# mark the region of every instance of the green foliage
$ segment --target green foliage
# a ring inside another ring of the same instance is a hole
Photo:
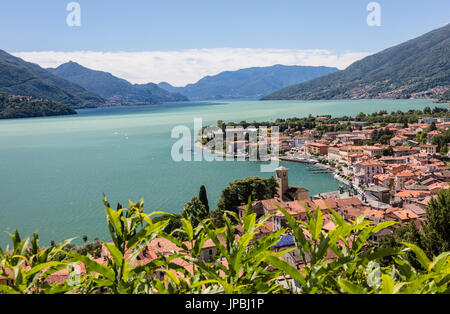
[[[52,100],[74,107],[95,107],[103,104],[104,100],[96,94],[92,93],[77,85],[56,76],[35,64],[26,62],[19,58],[13,56],[0,49],[0,91],[11,95],[30,96],[34,98]]]
[[[433,136],[432,140],[432,144],[438,146],[438,152],[442,152],[443,153],[448,152],[448,143],[450,143],[450,130],[446,130],[446,131],[438,135]]]
[[[394,151],[392,146],[388,146],[390,147],[383,149],[383,156],[392,156],[394,155]]]
[[[153,223],[156,223],[162,221],[168,221],[167,225],[163,228],[163,231],[168,234],[172,234],[176,237],[178,238],[182,238],[182,234],[181,234],[175,230],[181,228],[182,224],[182,217],[181,215],[169,214],[165,214],[163,215],[159,215],[152,219]]]
[[[91,242],[87,242],[87,239],[86,242],[82,245],[78,246],[71,244],[66,245],[63,249],[67,251],[69,251],[83,255],[90,255],[94,257],[100,257],[101,253],[102,243],[99,239],[94,240],[96,241]]]
[[[428,222],[420,224],[421,230],[412,222],[406,226],[396,229],[392,236],[386,237],[382,240],[381,245],[386,248],[393,247],[402,247],[401,242],[408,242],[421,248],[425,253],[428,258],[450,251],[450,190],[442,190],[436,199],[432,199],[427,206],[425,219]],[[421,264],[417,259],[415,254],[408,253],[405,258],[410,264],[417,268],[421,268]],[[382,259],[382,264],[388,264],[392,262],[392,258]]]
[[[60,253],[60,249],[67,246],[73,239],[64,241],[53,247],[45,249],[40,249],[38,235],[34,234],[30,244],[30,237],[22,240],[17,230],[14,234],[9,234],[12,241],[12,246],[11,251],[8,245],[4,253],[0,249],[0,275],[5,277],[13,283],[7,286],[0,284],[0,291],[9,294],[20,294],[41,293],[48,294],[68,291],[66,285],[60,286],[50,285],[44,281],[51,274],[62,269],[67,268],[68,264],[66,261],[62,261],[65,255]]]
[[[228,187],[223,190],[221,197],[218,203],[218,209],[222,211],[236,211],[238,206],[246,204],[249,198],[256,200],[270,199],[274,197],[277,192],[277,182],[273,177],[269,179],[257,177],[249,177],[244,179],[240,179],[230,182]]]
[[[201,200],[196,197],[193,197],[190,202],[186,203],[181,213],[181,216],[192,223],[194,227],[197,227],[200,222],[201,221],[209,217],[209,212],[201,201]]]
[[[210,208],[209,209],[209,204],[207,196],[206,188],[203,184],[200,188],[199,195],[199,199],[205,207],[206,211],[209,212]]]
[[[23,118],[62,115],[69,115],[76,114],[76,111],[65,105],[54,101],[38,99],[27,97],[21,98],[9,96],[3,93],[0,93],[0,119]]]
[[[282,267],[289,275],[300,283],[299,293],[315,293],[386,294],[403,293],[407,294],[416,293],[448,293],[449,289],[450,253],[444,253],[430,261],[421,249],[412,244],[402,242],[403,248],[399,249],[391,248],[382,248],[367,244],[370,237],[385,228],[392,226],[396,222],[386,222],[376,225],[369,221],[364,220],[363,216],[352,222],[347,222],[334,211],[330,209],[336,228],[325,234],[321,229],[323,221],[323,215],[319,207],[312,213],[307,210],[308,223],[298,222],[283,209],[279,208],[286,216],[289,227],[295,237],[296,246],[303,261],[300,273],[293,267],[282,261],[272,261]],[[414,253],[425,271],[420,273],[403,258],[404,254],[410,251]],[[381,258],[392,255],[395,263],[386,267],[382,267],[376,262]],[[330,249],[337,257],[331,261],[326,262],[326,255]]]
[[[382,128],[380,129],[375,129],[372,133],[371,138],[372,136],[372,141],[375,143],[385,144],[389,144],[390,140],[394,137],[394,133],[387,128]]]
[[[450,190],[442,190],[436,199],[431,199],[426,210],[426,215],[427,223],[423,225],[423,233],[424,235],[421,243],[423,248],[429,257],[450,251]]]
[[[446,103],[450,102],[450,89],[448,90],[443,94],[441,96],[439,99],[439,102],[448,102]]]
[[[88,254],[87,256],[64,250],[70,240],[47,249],[40,249],[36,233],[29,246],[29,239],[21,240],[17,231],[12,237],[13,250],[0,251],[0,275],[6,276],[14,282],[8,285],[0,285],[0,290],[9,294],[19,293],[136,294],[215,294],[326,293],[388,294],[399,293],[449,293],[450,252],[445,252],[430,259],[417,245],[404,242],[400,248],[384,248],[371,244],[369,238],[383,229],[391,227],[396,222],[386,222],[378,225],[361,217],[355,221],[347,222],[335,211],[329,210],[336,227],[327,233],[323,231],[324,215],[320,208],[313,211],[307,210],[307,222],[298,221],[282,208],[278,208],[285,216],[287,227],[259,238],[258,228],[272,216],[268,215],[258,218],[252,210],[250,198],[244,217],[238,217],[235,213],[226,211],[224,215],[225,225],[217,229],[209,219],[202,220],[196,228],[188,219],[182,219],[182,225],[177,231],[184,234],[186,241],[182,242],[164,231],[169,220],[154,221],[149,217],[164,213],[144,214],[142,200],[136,203],[129,202],[129,210],[119,207],[114,211],[105,199],[107,222],[112,242],[103,244],[107,251],[106,264],[100,263]],[[144,248],[157,237],[166,238],[180,249],[170,254],[161,255],[146,264],[137,263],[138,257]],[[51,284],[44,281],[50,274],[80,263],[84,265],[87,273],[74,276],[70,273],[65,283]],[[295,248],[278,252],[271,249],[288,230],[295,238]],[[207,241],[213,241],[217,252],[211,260],[202,259],[202,249]],[[300,258],[301,266],[287,263],[281,256],[296,251]],[[422,270],[417,270],[404,257],[409,251],[416,256]],[[381,267],[379,259],[391,255],[394,263]],[[242,227],[242,234],[237,238],[233,221],[237,221]],[[283,284],[284,280],[292,280],[297,284]],[[329,260],[329,254],[334,254],[335,258]]]

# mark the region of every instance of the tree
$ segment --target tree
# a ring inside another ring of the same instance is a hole
[[[426,209],[426,223],[421,223],[421,231],[417,228],[415,223],[411,221],[409,225],[398,228],[392,236],[382,239],[382,247],[401,247],[403,242],[411,243],[422,249],[429,258],[432,258],[450,250],[450,190],[442,190],[436,199],[431,199]],[[420,263],[413,254],[407,254],[407,260],[416,268],[420,267]],[[389,263],[391,260],[383,260],[384,263]]]
[[[88,240],[88,239],[87,235],[83,235],[83,240],[85,244]]]
[[[418,229],[414,223],[410,222],[408,225],[399,227],[395,231],[391,236],[383,237],[381,240],[381,247],[388,248],[398,248],[402,247],[402,242],[406,242],[415,244],[421,247],[421,235]],[[408,262],[416,268],[420,268],[420,264],[417,260],[416,256],[410,252],[405,255],[405,257]],[[392,257],[388,256],[381,259],[381,264],[387,266],[393,262]]]
[[[432,144],[437,145],[438,145],[438,151],[442,153],[444,153],[448,152],[448,144],[450,141],[450,130],[448,130],[440,134],[436,135],[432,137]]]
[[[199,200],[202,202],[205,207],[206,211],[208,211],[209,213],[210,207],[209,209],[209,204],[207,196],[206,188],[203,184],[200,188],[199,196]]]
[[[394,147],[390,146],[387,148],[383,149],[383,156],[393,156],[394,154],[393,148]]]
[[[152,219],[153,223],[156,223],[164,221],[168,221],[167,225],[164,227],[163,231],[168,234],[172,234],[173,236],[177,238],[182,238],[179,236],[181,236],[180,232],[176,231],[178,229],[182,227],[182,220],[181,222],[182,217],[181,215],[165,214],[160,216],[159,216]]]
[[[238,206],[242,205],[247,203],[249,198],[256,200],[270,199],[274,197],[277,192],[277,188],[278,186],[276,180],[272,177],[269,179],[258,177],[249,177],[244,179],[240,179],[230,182],[228,187],[223,190],[221,197],[218,203],[218,209],[222,211],[227,210],[232,211],[236,211]]]
[[[423,225],[422,247],[429,257],[436,256],[442,253],[450,250],[450,190],[442,190],[436,199],[431,199],[427,207],[426,212],[427,223]]]
[[[186,219],[186,220],[190,221],[193,226],[196,227],[198,226],[199,222],[207,218],[208,218],[209,214],[202,202],[196,197],[193,197],[190,202],[186,203],[181,213],[182,218]]]

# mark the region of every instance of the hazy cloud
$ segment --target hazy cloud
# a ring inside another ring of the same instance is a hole
[[[217,74],[224,71],[233,71],[243,68],[276,65],[274,64],[320,66],[329,66],[344,69],[352,63],[371,54],[366,52],[349,52],[338,54],[328,50],[261,49],[241,48],[215,48],[213,49],[196,49],[176,51],[110,52],[80,51],[66,52],[45,51],[37,52],[13,52],[12,54],[29,62],[36,63],[45,68],[58,66],[69,61],[73,61],[91,69],[109,72],[116,76],[127,80],[133,83],[147,83],[152,82],[157,83],[165,81],[177,86],[183,86],[190,83],[195,83],[204,76]]]

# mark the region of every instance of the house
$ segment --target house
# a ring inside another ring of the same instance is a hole
[[[389,188],[376,185],[368,188],[366,191],[368,193],[374,197],[379,201],[386,204],[389,204],[390,202],[391,195],[390,194],[390,188]]]
[[[391,211],[387,210],[386,212],[386,216],[387,218],[391,218],[402,223],[407,222],[413,219],[417,219],[420,217],[410,210],[406,209],[397,209],[399,208],[396,209]]]
[[[366,185],[373,184],[374,182],[374,177],[379,174],[383,174],[383,165],[381,162],[377,161],[367,161],[356,164],[355,164],[354,168],[355,170],[355,175],[354,179],[357,186],[362,184]]]
[[[11,278],[14,278],[14,276],[11,270],[9,269],[7,269],[5,270],[6,274],[4,275],[0,275],[0,285],[11,286],[14,282],[15,281]],[[1,269],[0,267],[0,271],[1,273]]]
[[[394,147],[394,146],[401,145],[402,145],[407,141],[408,137],[399,135],[394,137],[390,140],[390,145]]]
[[[374,176],[374,185],[382,187],[387,188],[390,190],[392,190],[394,186],[394,179],[395,179],[394,175],[390,173],[385,173],[387,174],[381,174]]]
[[[402,190],[394,195],[396,204],[397,203],[401,203],[404,201],[409,201],[413,199],[419,199],[419,198],[423,199],[431,195],[431,192],[426,190]]]
[[[421,145],[420,148],[420,152],[424,154],[435,154],[437,153],[438,145]]]
[[[419,124],[428,124],[437,123],[450,122],[450,118],[437,118],[427,117],[425,118],[420,118],[419,120]]]
[[[302,147],[306,144],[313,141],[315,139],[310,135],[298,135],[293,138],[293,143],[294,147]]]
[[[378,146],[365,146],[362,152],[370,157],[380,156],[384,153],[383,152],[384,147]]]
[[[322,138],[326,140],[333,141],[337,139],[337,136],[341,133],[339,132],[327,132],[323,134]],[[352,132],[347,132],[350,133]]]
[[[281,258],[288,263],[294,266],[295,266],[301,261],[301,257],[299,252],[296,248],[294,237],[291,235],[282,235],[279,242],[273,246],[271,248],[272,251],[277,252],[284,251],[290,249],[294,249],[289,252],[284,254]]]
[[[416,178],[416,175],[412,172],[408,170],[405,170],[395,175],[395,179],[394,182],[396,191],[402,190],[405,189],[406,183],[408,181]]]
[[[354,221],[359,217],[363,215],[363,211],[360,209],[356,207],[352,206],[348,206],[341,209],[339,211],[342,215],[345,220],[350,221]]]
[[[327,155],[328,153],[328,145],[320,143],[315,142],[313,143],[307,143],[306,146],[307,152],[311,154],[312,153],[314,153],[320,155]]]
[[[420,153],[420,148],[416,147],[406,146],[396,146],[398,147],[393,147],[394,157],[401,157],[416,154]]]
[[[419,204],[411,203],[405,203],[407,204],[403,204],[403,208],[411,211],[417,215],[419,217],[423,217],[426,215],[426,211],[423,207],[418,205]]]
[[[350,155],[359,154],[363,154],[363,147],[361,146],[346,145],[341,147],[339,152],[341,156],[340,159],[342,161],[348,162]]]
[[[365,216],[366,214],[368,219],[373,221],[378,224],[379,223],[384,219],[384,211],[380,210],[376,210],[369,208],[365,208],[363,212],[363,213]]]
[[[329,147],[328,150],[328,159],[337,162],[341,160],[340,150],[339,147]]]
[[[449,183],[445,182],[435,182],[437,183],[432,184],[428,187],[431,193],[433,194],[437,194],[442,190],[446,190],[450,188]]]

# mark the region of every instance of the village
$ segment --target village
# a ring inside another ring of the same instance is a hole
[[[275,176],[278,186],[277,194],[273,199],[257,200],[252,203],[253,212],[259,217],[269,214],[273,215],[256,232],[251,244],[269,234],[286,227],[286,217],[279,211],[278,206],[283,208],[299,221],[307,221],[307,210],[314,211],[319,207],[323,213],[323,232],[329,232],[336,227],[332,219],[330,210],[337,212],[347,221],[351,222],[362,216],[376,224],[387,221],[395,221],[396,225],[382,230],[368,239],[375,244],[384,236],[391,235],[396,228],[413,223],[420,229],[420,221],[426,221],[426,206],[442,189],[449,189],[450,169],[438,151],[438,146],[432,144],[433,137],[450,129],[450,119],[434,118],[426,118],[405,128],[403,124],[390,124],[386,126],[393,135],[388,144],[358,145],[371,137],[375,129],[364,129],[356,123],[353,131],[325,132],[319,139],[315,134],[315,129],[295,131],[287,127],[279,137],[279,143],[283,154],[279,160],[308,163],[311,171],[327,171],[343,184],[339,190],[312,195],[305,188],[289,185],[289,169],[282,167],[276,169]],[[177,254],[190,254],[190,242],[184,242],[184,249],[167,238],[159,237],[150,242],[136,259],[136,265],[145,265],[162,256],[168,258]],[[210,239],[203,243],[200,258],[207,262],[213,262],[217,252],[216,244]],[[288,232],[280,236],[280,241],[271,249],[277,252],[295,248],[294,236]],[[51,283],[64,283],[71,273],[67,268],[50,275],[45,281]],[[284,260],[297,268],[301,268],[302,260],[296,249],[281,256]],[[95,261],[106,266],[112,257],[104,243]],[[193,273],[194,269],[185,259],[177,257],[171,261]],[[414,141],[420,133],[430,129],[433,124],[433,131],[427,132],[425,145]],[[238,241],[244,231],[242,225],[236,225],[234,238]],[[326,261],[331,261],[337,257],[330,249],[326,256]],[[243,205],[238,208],[240,218],[244,216],[247,206]],[[161,281],[167,277],[164,270],[156,273]],[[80,274],[87,272],[81,263],[77,269]],[[220,242],[225,246],[225,239],[221,238]],[[223,264],[226,268],[226,260],[219,260]]]
[[[253,208],[260,216],[275,213],[271,220],[267,221],[265,228],[260,230],[261,234],[273,232],[284,227],[283,216],[278,210],[276,206],[284,208],[299,221],[306,221],[306,209],[314,210],[319,207],[324,211],[324,232],[331,230],[335,227],[330,217],[329,209],[333,209],[348,221],[354,221],[359,217],[364,215],[373,222],[396,221],[396,225],[377,234],[370,240],[379,241],[381,237],[392,234],[396,228],[413,223],[420,229],[420,221],[426,221],[426,207],[432,198],[436,198],[440,191],[449,189],[450,171],[448,160],[450,143],[446,143],[444,147],[440,147],[433,141],[436,136],[444,135],[450,128],[450,118],[436,117],[420,117],[417,123],[388,123],[382,128],[374,128],[369,122],[351,121],[339,122],[349,126],[345,131],[326,132],[318,136],[318,129],[322,127],[335,128],[340,124],[327,124],[328,117],[316,117],[316,127],[300,130],[287,124],[279,136],[280,160],[307,164],[310,171],[318,173],[328,172],[343,184],[339,190],[312,195],[306,189],[289,185],[289,169],[281,167],[276,170],[276,179],[279,185],[278,198],[254,201]],[[235,158],[248,153],[249,146],[256,144],[248,142],[248,137],[244,140],[234,137],[234,141],[224,144],[224,148],[233,146]],[[373,143],[374,132],[385,132],[389,134],[387,143]],[[227,131],[234,135],[245,132],[244,127],[222,127],[223,134],[227,135]],[[292,237],[286,234],[286,240],[281,240],[280,244],[293,245]],[[247,206],[242,206],[240,210],[241,217]],[[425,140],[423,144],[417,139],[421,137]],[[268,144],[271,139],[269,130]],[[371,141],[371,145],[363,144]],[[291,256],[290,261],[296,260]]]

